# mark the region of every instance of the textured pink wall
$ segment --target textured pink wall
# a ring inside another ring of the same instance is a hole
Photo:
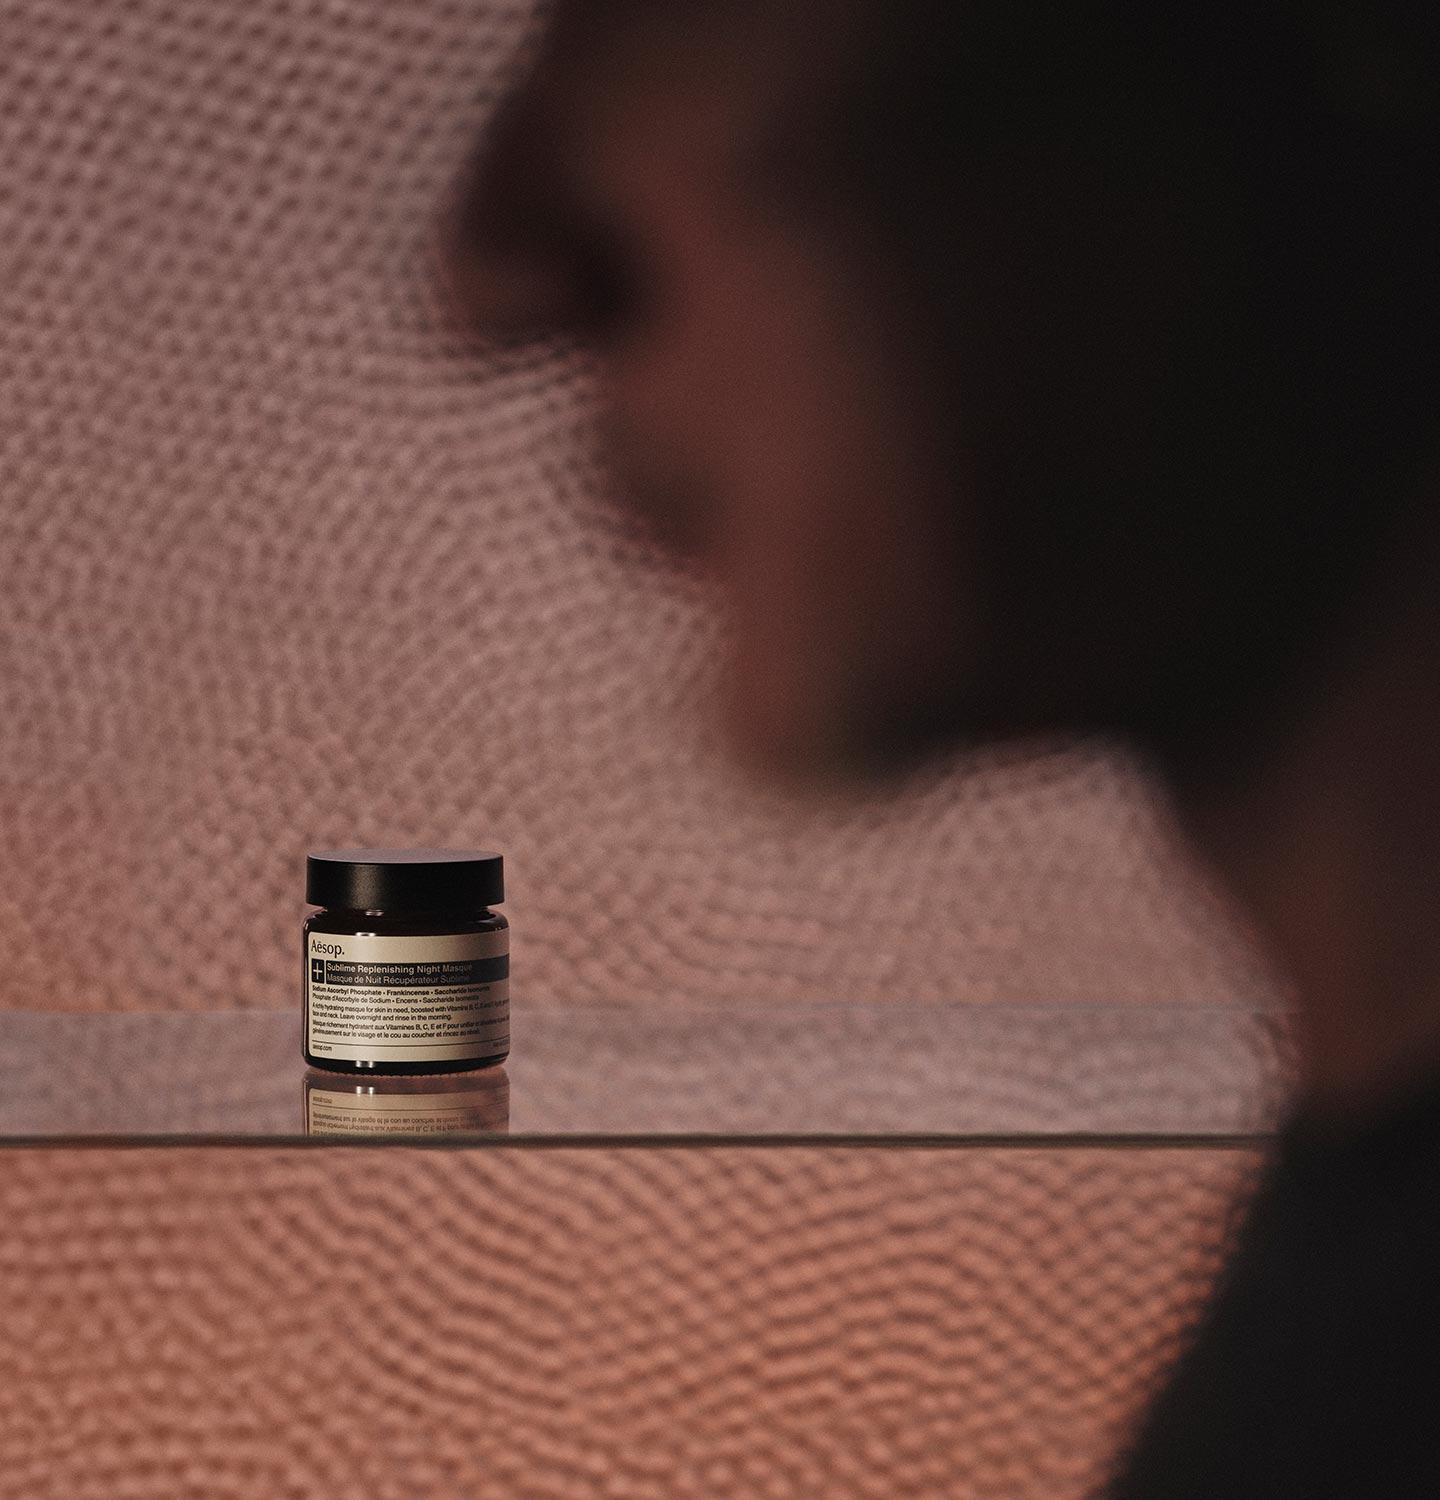
[[[439,206],[514,65],[531,7],[497,0],[105,0],[3,0],[0,30],[0,924],[9,936],[1,1002],[81,1008],[291,1004],[303,850],[334,843],[486,843],[511,855],[519,1000],[650,1002],[689,998],[1236,998],[1265,988],[1254,964],[1158,853],[1145,794],[1122,765],[1089,756],[934,773],[879,806],[803,810],[738,783],[717,752],[704,707],[713,633],[696,597],[647,573],[637,548],[603,527],[585,431],[591,395],[582,362],[553,348],[487,361],[448,332],[431,292],[432,231]]]
[[[487,362],[447,331],[429,289],[435,211],[510,71],[531,7],[494,0],[0,0],[0,929],[7,935],[0,1005],[215,1007],[292,1005],[303,850],[343,842],[492,843],[511,855],[519,1002],[1240,998],[1265,989],[1254,962],[1158,851],[1147,794],[1124,766],[1096,755],[938,771],[880,805],[805,811],[738,783],[717,752],[703,707],[714,634],[696,597],[648,573],[638,549],[601,525],[584,363],[557,348]],[[1054,1500],[1078,1494],[1211,1264],[1200,1248],[1242,1162],[1225,1154],[800,1151],[469,1153],[144,1150],[0,1152],[0,1498],[320,1497],[362,1486],[375,1500],[963,1496]]]
[[[739,1500],[743,1497],[850,1500],[1079,1500],[1170,1337],[1209,1281],[1214,1216],[1250,1160],[1225,1151],[702,1150],[411,1152],[342,1149],[14,1152],[1,1156],[0,1498],[290,1500],[361,1492],[371,1500]]]

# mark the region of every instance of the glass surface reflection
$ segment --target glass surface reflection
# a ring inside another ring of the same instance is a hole
[[[429,1137],[456,1134],[503,1134],[509,1131],[510,1082],[502,1065],[468,1074],[382,1077],[353,1080],[336,1074],[307,1071],[304,1076],[304,1126],[306,1135],[334,1137]]]
[[[1034,1005],[673,1007],[662,1009],[527,1007],[517,1016],[515,1049],[503,1068],[427,1076],[359,1077],[305,1070],[297,1010],[145,1013],[0,1012],[0,1141],[368,1140],[376,1144],[629,1140],[850,1138],[1041,1139],[1096,1137],[1129,1141],[1251,1135],[1271,1128],[1293,1077],[1286,1024],[1274,1012],[1184,1003],[1098,1007],[1038,1003]]]

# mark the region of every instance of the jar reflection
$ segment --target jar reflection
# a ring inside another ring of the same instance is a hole
[[[474,1072],[449,1075],[373,1077],[351,1081],[333,1074],[307,1071],[304,1078],[305,1134],[341,1137],[421,1137],[454,1134],[490,1134],[509,1133],[509,1081],[503,1066]]]

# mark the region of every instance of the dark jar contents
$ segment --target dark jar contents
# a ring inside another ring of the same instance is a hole
[[[358,849],[316,852],[307,857],[306,900],[319,908],[303,922],[303,1047],[306,1063],[327,1071],[376,1075],[454,1073],[500,1063],[509,1053],[509,927],[505,917],[489,908],[504,901],[502,856],[484,851]]]

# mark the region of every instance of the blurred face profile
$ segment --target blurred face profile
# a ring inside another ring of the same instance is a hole
[[[1042,8],[858,0],[572,0],[560,10],[536,71],[498,120],[462,216],[456,280],[477,323],[500,334],[565,323],[602,354],[609,449],[620,490],[670,545],[722,585],[732,621],[728,708],[739,749],[764,767],[802,773],[902,763],[940,740],[1100,728],[1177,745],[1267,686],[1327,603],[1321,580],[1346,528],[1305,489],[1322,451],[1328,389],[1301,410],[1254,347],[1305,360],[1278,300],[1251,250],[1270,233],[1252,209],[1246,145],[1292,111],[1292,133],[1308,129],[1296,79],[1277,71],[1260,113],[1217,114],[1224,46],[1185,45],[1118,6],[1084,7],[1069,30]],[[1278,143],[1276,169],[1308,189]],[[1276,214],[1303,221],[1309,206],[1277,201]]]
[[[953,503],[954,441],[930,400],[882,265],[818,204],[787,197],[788,164],[763,161],[779,112],[802,113],[831,92],[845,38],[805,39],[778,7],[769,22],[724,6],[683,18],[642,6],[576,8],[561,20],[549,62],[503,123],[467,219],[472,237],[462,257],[468,300],[488,327],[562,319],[588,335],[604,357],[608,452],[621,492],[666,543],[722,585],[732,625],[726,705],[739,750],[766,767],[805,772],[856,760],[869,725],[899,723],[936,683],[955,678],[968,645],[964,593],[955,583],[960,513]]]

